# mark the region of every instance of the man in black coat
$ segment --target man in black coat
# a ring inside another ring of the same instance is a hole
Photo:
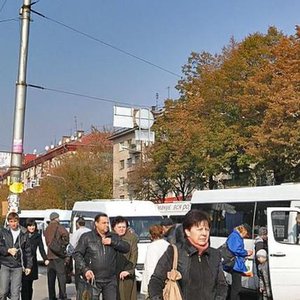
[[[121,239],[118,235],[109,231],[109,220],[107,214],[100,213],[95,218],[95,229],[89,232],[83,234],[80,238],[76,247],[74,256],[76,264],[76,267],[85,278],[90,281],[94,279],[96,287],[92,290],[94,291],[93,299],[100,299],[100,295],[102,294],[104,300],[113,300],[117,299],[117,278],[116,259],[118,253],[127,253],[130,249],[129,244]]]
[[[19,217],[17,213],[12,212],[7,215],[8,228],[2,228],[0,232],[0,262],[1,266],[0,273],[0,299],[6,299],[5,297],[10,294],[10,300],[19,300],[22,278],[22,271],[27,276],[30,274],[32,266],[32,257],[30,244],[25,229],[19,226]]]

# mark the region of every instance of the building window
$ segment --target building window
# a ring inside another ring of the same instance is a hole
[[[125,195],[120,195],[120,199],[125,199]]]
[[[125,164],[124,160],[120,160],[120,170],[121,170],[125,168]]]
[[[124,151],[125,144],[123,143],[125,142],[120,142],[119,145],[119,151]]]
[[[127,166],[128,168],[132,167],[133,163],[133,162],[132,158],[128,158],[127,161]]]
[[[123,186],[125,182],[125,181],[124,177],[120,177],[120,186]]]
[[[135,164],[136,164],[140,162],[140,155],[135,155]]]

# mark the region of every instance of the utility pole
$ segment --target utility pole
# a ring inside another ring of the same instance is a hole
[[[10,171],[10,193],[8,197],[8,211],[18,212],[19,208],[19,196],[23,189],[23,185],[21,181],[21,173],[24,138],[25,111],[26,101],[26,93],[27,89],[26,78],[27,69],[28,47],[29,38],[30,16],[31,0],[24,0],[23,5],[20,11],[21,19],[21,34],[20,38],[19,61],[18,77],[16,82],[15,103],[12,147]]]

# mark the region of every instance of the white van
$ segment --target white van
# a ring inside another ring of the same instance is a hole
[[[172,219],[174,223],[182,223],[183,218],[187,212],[191,209],[191,202],[189,201],[175,201],[177,202],[167,203],[162,203],[156,204],[158,209],[163,217],[167,217]]]
[[[217,248],[222,245],[234,227],[243,223],[248,223],[252,228],[252,234],[251,238],[245,240],[245,249],[253,249],[254,245],[254,240],[260,226],[267,226],[268,230],[268,255],[271,286],[274,300],[279,300],[287,298],[293,300],[300,299],[299,291],[300,289],[300,257],[299,259],[300,248],[296,217],[300,212],[300,184],[285,184],[277,186],[249,187],[243,188],[195,191],[191,199],[192,209],[196,208],[208,212],[212,220],[211,235],[211,246]],[[256,282],[255,277],[250,278],[242,277],[242,284],[244,288],[252,289],[256,289]]]
[[[139,240],[138,245],[138,257],[136,271],[136,279],[141,282],[142,276],[143,264],[144,264],[147,247],[151,241],[149,235],[149,227],[152,225],[161,223],[162,217],[155,204],[151,201],[114,199],[95,199],[90,201],[80,201],[74,203],[72,214],[72,222],[71,233],[76,230],[76,221],[79,217],[83,217],[86,221],[86,226],[90,228],[94,228],[94,217],[101,212],[107,214],[110,220],[117,216],[124,216],[128,221],[130,226],[138,236]]]

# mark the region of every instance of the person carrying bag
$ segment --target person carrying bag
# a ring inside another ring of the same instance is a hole
[[[81,276],[80,277],[78,282],[78,286],[76,296],[76,300],[92,300],[93,298],[93,290],[95,286],[95,281],[93,280],[90,282],[86,280]]]
[[[180,289],[177,282],[179,280],[182,278],[181,273],[177,270],[178,258],[178,251],[177,247],[173,243],[174,254],[172,270],[167,273],[167,278],[165,287],[163,291],[163,299],[166,300],[182,300],[182,297]]]
[[[149,282],[148,289],[150,300],[172,300],[176,299],[189,300],[226,300],[227,292],[227,285],[222,267],[220,251],[216,249],[211,248],[209,244],[210,228],[210,218],[205,212],[198,210],[191,210],[185,216],[182,225],[184,236],[182,240],[176,243],[176,249],[174,252],[174,247],[170,245],[159,260]],[[179,289],[180,298],[176,298],[179,293],[171,294],[169,285],[175,285]],[[179,278],[177,272],[181,272]]]

